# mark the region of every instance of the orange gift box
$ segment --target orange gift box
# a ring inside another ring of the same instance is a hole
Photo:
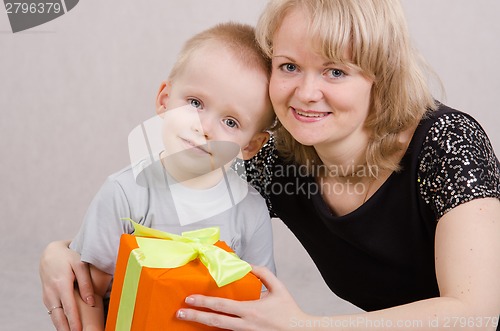
[[[131,283],[126,279],[126,274],[133,264],[139,265],[141,257],[132,253],[139,247],[138,238],[134,235],[124,234],[121,238],[106,325],[106,331],[117,330],[121,331],[126,330],[144,331],[163,330],[189,331],[204,330],[221,330],[218,328],[210,327],[196,323],[177,320],[176,313],[179,309],[187,306],[184,301],[186,297],[192,294],[201,294],[211,296],[222,297],[242,301],[259,299],[262,285],[258,278],[249,272],[241,278],[226,285],[219,287],[205,265],[197,258],[180,267],[170,268],[160,268],[140,266],[140,276]],[[228,252],[233,252],[223,241],[217,241],[214,245]],[[135,292],[135,301],[130,303],[133,299],[127,292]],[[164,239],[148,238],[148,240],[165,241]],[[160,253],[167,255],[171,253],[166,251]]]

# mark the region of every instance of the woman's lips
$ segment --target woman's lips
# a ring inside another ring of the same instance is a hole
[[[290,107],[290,109],[296,119],[302,122],[315,122],[320,121],[327,117],[332,113],[330,112],[322,112],[310,110],[297,109],[292,107]]]

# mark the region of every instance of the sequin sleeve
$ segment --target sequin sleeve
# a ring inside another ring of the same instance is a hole
[[[245,166],[247,181],[265,198],[271,217],[275,216],[272,211],[272,207],[267,190],[270,186],[272,179],[273,166],[278,158],[274,143],[274,138],[272,134],[269,140],[253,158],[245,162]]]
[[[477,198],[492,197],[500,198],[500,181],[499,164],[487,135],[478,123],[468,115],[461,113],[448,113],[440,116],[432,126],[425,139],[419,157],[419,168],[418,177],[420,192],[425,202],[429,204],[434,211],[438,220],[451,209],[463,203]]]

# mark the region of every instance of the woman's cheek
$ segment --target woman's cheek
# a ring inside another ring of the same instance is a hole
[[[282,79],[271,79],[270,84],[269,90],[270,98],[272,103],[275,108],[282,106],[281,104],[290,96],[292,83],[288,80]]]

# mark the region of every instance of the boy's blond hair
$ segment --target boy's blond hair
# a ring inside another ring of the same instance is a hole
[[[186,66],[193,54],[199,51],[211,51],[204,46],[210,46],[223,47],[229,51],[245,66],[254,70],[262,70],[269,80],[271,69],[270,61],[262,51],[255,38],[255,29],[250,25],[232,22],[218,24],[191,37],[183,46],[169,75],[169,80],[175,80],[175,78]],[[263,130],[271,127],[274,121],[275,116],[273,111],[270,111],[262,121]],[[235,77],[235,84],[238,84],[238,77]]]
[[[360,70],[365,75],[374,80],[371,94],[370,111],[365,125],[372,134],[366,153],[367,165],[394,171],[399,170],[398,160],[394,157],[401,148],[397,136],[403,131],[416,125],[427,110],[437,108],[428,86],[423,69],[425,64],[418,54],[411,46],[403,10],[398,0],[271,0],[259,20],[257,27],[257,39],[261,47],[269,58],[273,54],[273,37],[286,15],[293,9],[301,10],[308,20],[310,34],[319,54],[337,63],[342,63]],[[281,126],[277,130],[277,149],[286,157],[302,165],[317,165],[322,163],[313,147],[301,145]],[[345,59],[343,54],[350,54],[351,58]]]

